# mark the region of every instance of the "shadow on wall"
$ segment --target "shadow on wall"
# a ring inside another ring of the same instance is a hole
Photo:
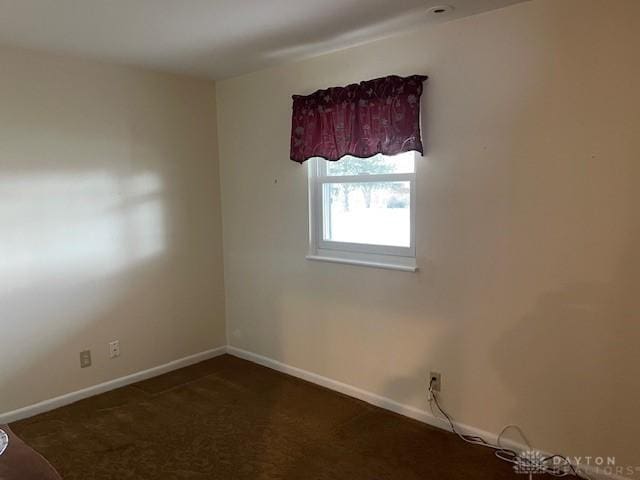
[[[512,243],[510,276],[517,292],[532,292],[526,313],[501,333],[491,350],[492,363],[513,403],[506,415],[522,425],[536,447],[567,455],[616,457],[618,467],[640,466],[635,439],[640,436],[640,416],[637,409],[640,386],[640,369],[637,352],[640,344],[640,218],[637,212],[639,171],[636,156],[638,144],[632,130],[637,123],[636,97],[629,94],[638,63],[629,61],[634,36],[630,25],[620,25],[612,14],[592,17],[587,9],[577,14],[568,10],[564,15],[571,16],[571,28],[562,28],[560,16],[547,38],[553,51],[520,117],[522,124],[510,126],[518,160],[512,172],[519,189],[512,194],[514,221],[518,234]],[[536,161],[522,162],[527,147]],[[599,31],[583,43],[587,31]],[[640,470],[621,473],[640,477]],[[611,49],[611,38],[616,38],[616,49]]]
[[[637,400],[640,389],[640,368],[636,357],[640,340],[640,298],[637,293],[640,282],[640,227],[637,223],[614,277],[607,283],[573,283],[561,290],[540,296],[532,312],[503,334],[493,350],[495,368],[513,395],[514,403],[511,414],[514,418],[529,419],[533,440],[537,438],[552,439],[550,443],[537,447],[561,449],[571,444],[573,451],[560,453],[606,457],[622,455],[616,462],[619,467],[640,466],[634,457],[635,445],[624,444],[621,439],[640,437],[640,423],[637,408]]]
[[[498,431],[506,422],[519,424],[535,447],[567,455],[615,457],[619,466],[640,465],[636,445],[628,440],[640,437],[640,419],[637,406],[640,378],[637,350],[640,345],[640,218],[637,213],[639,177],[632,128],[637,122],[637,113],[625,103],[626,95],[597,95],[605,81],[613,81],[620,91],[629,92],[632,69],[604,51],[611,23],[596,26],[606,29],[584,46],[582,34],[573,38],[559,22],[536,33],[535,38],[544,38],[553,54],[494,59],[496,71],[479,68],[474,84],[447,101],[475,103],[487,96],[479,117],[468,116],[464,124],[478,134],[466,144],[467,152],[456,156],[454,134],[445,151],[439,149],[446,141],[445,116],[426,124],[428,138],[440,139],[431,145],[429,154],[434,158],[434,178],[444,172],[464,171],[468,183],[440,176],[441,185],[429,184],[435,191],[449,181],[448,188],[461,190],[449,209],[434,197],[423,204],[429,242],[441,271],[437,291],[447,300],[431,313],[447,321],[439,341],[425,346],[425,365],[438,365],[439,358],[446,358],[444,405],[460,422]],[[417,397],[401,392],[424,391],[427,371],[408,370],[401,376],[388,376],[379,394],[404,403]],[[495,73],[503,71],[520,81],[502,95],[495,95]],[[445,71],[430,84],[436,89],[451,79],[449,87],[464,78],[463,72]],[[457,398],[447,398],[447,371],[456,374]],[[412,318],[428,328],[429,316],[416,308]],[[598,30],[593,22],[576,20],[578,30]],[[449,222],[438,224],[433,218],[450,212]],[[518,79],[518,67],[530,74]],[[434,94],[431,112],[439,107]],[[354,357],[364,364],[367,357]],[[611,70],[601,67],[610,61]],[[456,281],[445,284],[451,275]]]
[[[608,282],[575,282],[557,291],[540,294],[531,311],[499,333],[490,346],[490,359],[501,386],[506,391],[509,408],[496,414],[491,392],[462,400],[449,397],[447,381],[442,397],[444,408],[457,420],[477,427],[477,421],[469,418],[471,409],[484,411],[489,419],[502,418],[505,424],[518,424],[534,447],[553,453],[581,458],[582,464],[588,464],[587,457],[615,458],[616,465],[606,470],[633,478],[640,478],[640,470],[635,445],[623,440],[640,437],[640,420],[637,407],[640,388],[640,367],[636,358],[640,341],[640,248],[640,222],[633,217],[628,223],[630,229],[626,246],[612,277]],[[446,372],[461,372],[469,376],[474,375],[473,357],[461,348],[460,340],[465,334],[465,326],[449,318],[449,324],[438,341],[434,341],[424,365],[433,364],[447,348]],[[381,392],[383,396],[411,405],[412,395],[423,381],[421,408],[426,408],[426,381],[428,373],[426,369],[386,380]],[[471,382],[463,376],[455,382],[468,392]],[[499,430],[503,425],[492,426],[490,419],[484,428]],[[515,435],[514,440],[522,443],[522,439]],[[513,284],[520,281],[515,275]]]

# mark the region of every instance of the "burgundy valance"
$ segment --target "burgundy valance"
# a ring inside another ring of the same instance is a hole
[[[415,75],[408,77],[390,76],[347,86],[319,90],[308,96],[294,95],[291,138],[291,160],[301,163],[312,157],[321,157],[327,160],[335,161],[346,155],[364,158],[379,154],[392,155],[409,151],[423,152],[420,130],[420,100],[426,76]]]

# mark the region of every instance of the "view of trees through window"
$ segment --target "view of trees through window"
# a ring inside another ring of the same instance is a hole
[[[353,157],[346,157],[336,162],[325,162],[326,176],[330,178],[335,177],[335,181],[327,181],[323,186],[324,222],[324,239],[332,241],[408,247],[410,243],[410,182],[403,178],[396,180],[395,174],[412,173],[414,168],[414,153],[409,153],[387,158],[381,155],[365,159]],[[340,177],[346,177],[343,182]]]
[[[342,176],[381,174],[392,173],[394,170],[394,165],[381,156],[376,156],[368,159],[364,159],[353,157],[339,161],[329,169],[332,175],[344,175]],[[342,191],[342,199],[344,203],[344,209],[349,212],[350,204],[350,193],[355,189],[359,189],[363,195],[366,208],[370,208],[373,191],[380,188],[381,184],[377,182],[364,182],[360,183],[340,183]]]

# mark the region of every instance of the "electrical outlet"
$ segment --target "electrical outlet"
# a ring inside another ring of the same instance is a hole
[[[109,357],[112,359],[120,356],[120,349],[119,342],[120,341],[116,340],[109,343]]]
[[[441,390],[441,374],[438,372],[431,372],[429,378],[429,382],[433,391],[438,392],[442,391]]]
[[[90,367],[92,363],[91,356],[91,351],[89,350],[85,350],[80,352],[80,364],[81,368],[85,368]]]

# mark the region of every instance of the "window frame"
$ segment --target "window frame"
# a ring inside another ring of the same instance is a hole
[[[309,241],[310,251],[307,258],[313,260],[320,260],[397,269],[411,271],[417,270],[415,263],[416,249],[415,235],[416,229],[416,171],[418,164],[419,152],[412,152],[414,156],[414,165],[413,172],[407,173],[366,174],[358,175],[327,175],[326,168],[328,163],[319,157],[309,159]],[[324,184],[347,183],[365,183],[367,182],[408,182],[410,192],[410,243],[409,247],[332,241],[324,239],[324,234],[330,212],[323,194]]]

